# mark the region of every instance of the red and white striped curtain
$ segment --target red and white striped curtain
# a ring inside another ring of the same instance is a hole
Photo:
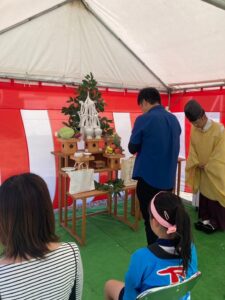
[[[54,87],[37,87],[4,86],[0,87],[0,177],[1,182],[11,175],[23,172],[33,172],[38,174],[46,180],[49,188],[54,207],[57,208],[57,167],[55,158],[50,151],[59,150],[59,143],[55,137],[55,133],[62,125],[62,121],[66,120],[65,116],[61,114],[61,107],[66,104],[66,100],[73,94],[73,89]],[[122,146],[125,150],[126,157],[130,155],[127,147],[133,124],[140,112],[136,102],[137,92],[103,91],[103,97],[107,103],[106,110],[103,114],[109,118],[113,118],[115,129],[122,139]],[[198,94],[188,93],[173,96],[171,100],[171,110],[177,117],[182,127],[180,157],[187,157],[189,143],[190,125],[185,119],[183,111],[183,107],[186,102],[193,97],[203,105],[209,117],[217,121],[224,121],[224,108],[225,92],[220,90],[221,95],[218,95],[219,91],[212,95],[211,92],[202,92]],[[182,164],[182,172],[181,189],[185,190],[184,181],[184,173],[185,163]],[[163,95],[163,104],[167,106],[167,97]],[[95,180],[99,180],[98,174]]]

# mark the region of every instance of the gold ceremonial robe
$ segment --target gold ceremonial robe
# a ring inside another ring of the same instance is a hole
[[[191,135],[189,154],[186,165],[186,182],[192,189],[193,193],[199,191],[206,197],[211,200],[219,201],[222,206],[225,207],[225,132],[222,124],[212,121],[210,127],[204,131],[202,131],[192,126]],[[204,169],[199,168],[199,165],[204,165]]]

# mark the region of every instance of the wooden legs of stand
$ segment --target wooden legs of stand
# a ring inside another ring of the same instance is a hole
[[[124,223],[130,227],[134,230],[137,230],[138,228],[139,214],[139,203],[136,195],[135,188],[131,188],[127,187],[123,189],[125,193],[123,201],[123,213],[122,215],[118,215],[118,201],[117,196],[114,196],[113,201],[114,199],[114,210],[113,214],[115,218]],[[131,212],[130,212],[134,217],[134,222],[129,221],[128,216],[128,202],[129,192],[131,192]]]
[[[63,223],[62,222],[62,179],[60,174],[58,174],[59,177],[58,182],[58,201],[59,217],[59,224]]]
[[[97,215],[102,213],[112,215],[112,202],[114,202],[113,216],[130,227],[134,230],[137,230],[138,226],[139,216],[139,203],[135,192],[137,187],[133,186],[129,187],[125,187],[123,190],[125,194],[123,205],[123,215],[118,215],[118,200],[116,196],[112,199],[111,195],[104,191],[97,191],[97,190],[76,194],[71,195],[67,193],[68,187],[68,178],[62,171],[59,175],[59,219],[60,225],[70,233],[81,245],[85,245],[86,241],[86,227],[87,217]],[[104,194],[107,199],[107,204],[105,209],[97,212],[91,213],[87,213],[87,198],[92,197],[99,196]],[[128,206],[128,198],[130,195],[131,192],[131,215],[134,216],[134,220],[133,224],[129,219]],[[68,197],[72,198],[72,218],[68,216]],[[77,216],[77,201],[78,199],[82,201],[82,209],[81,214]],[[81,223],[78,224],[77,220],[81,219]],[[72,223],[68,221],[72,221]]]
[[[76,199],[73,200],[72,217],[72,226],[71,233],[75,238],[81,245],[85,245],[86,241],[86,206],[86,202],[87,198],[82,198],[82,216],[80,217],[82,221],[81,222],[81,237],[77,232],[77,224],[76,207]]]
[[[180,186],[181,172],[181,161],[179,161],[177,167],[177,182],[176,191],[176,195],[179,196],[180,192]]]
[[[68,219],[67,214],[68,214],[66,190],[67,184],[67,178],[61,174],[59,174],[58,187],[58,197],[59,201],[58,205],[59,209],[59,224],[61,225],[65,223],[66,226],[67,224]]]
[[[90,191],[87,197],[84,192],[84,197],[80,198],[81,197],[77,198],[72,195],[73,200],[72,211],[72,228],[70,229],[67,223],[66,228],[70,233],[80,244],[81,245],[85,245],[86,243],[86,228],[87,216],[92,216],[100,214],[111,214],[111,196],[108,194],[106,194],[107,200],[107,205],[105,210],[102,210],[97,212],[91,213],[87,213],[87,200],[90,195]],[[78,199],[82,201],[82,210],[81,215],[77,216],[77,201]],[[79,229],[80,233],[79,235],[78,231],[77,220],[78,220],[81,219],[81,229]],[[96,194],[96,190],[94,193]],[[102,194],[102,192],[99,193]]]

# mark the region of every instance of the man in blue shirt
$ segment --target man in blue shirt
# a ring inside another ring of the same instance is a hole
[[[149,224],[149,207],[150,201],[160,190],[170,191],[174,188],[175,182],[177,163],[180,145],[180,140],[181,128],[176,116],[165,110],[161,103],[161,98],[159,92],[154,88],[144,88],[139,93],[137,101],[143,113],[143,114],[136,119],[130,139],[128,147],[131,154],[137,153],[133,174],[133,179],[138,180],[137,185],[137,196],[139,200],[141,212],[145,222],[145,226],[147,241],[149,245],[155,242],[157,238],[155,234],[153,233]]]

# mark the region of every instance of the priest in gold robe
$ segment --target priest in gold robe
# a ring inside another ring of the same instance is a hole
[[[195,228],[208,233],[212,233],[218,230],[225,230],[225,133],[224,126],[221,124],[209,119],[206,115],[204,110],[196,100],[191,100],[185,105],[184,109],[185,115],[192,125],[191,132],[189,153],[186,165],[186,182],[192,189],[193,193],[200,192],[199,201],[199,221],[195,223]]]

